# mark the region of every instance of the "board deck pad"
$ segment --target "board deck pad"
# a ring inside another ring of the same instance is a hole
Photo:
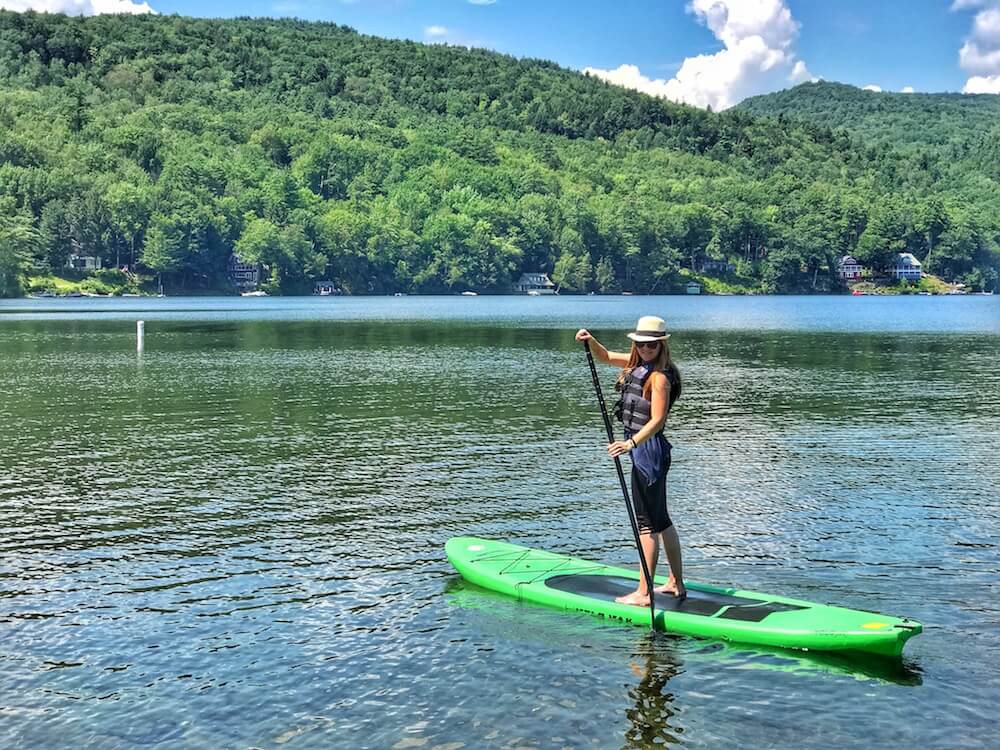
[[[655,593],[655,609],[705,616],[717,616],[729,619],[738,619],[758,622],[771,613],[803,608],[793,605],[767,602],[712,592],[699,591],[691,589],[685,599],[679,600],[671,594]],[[545,585],[558,590],[610,602],[635,590],[637,580],[613,575],[571,574],[555,576],[545,579]]]
[[[655,628],[688,635],[785,648],[830,651],[858,651],[898,658],[906,641],[923,630],[920,623],[907,619],[765,594],[686,581],[688,598],[680,600],[667,593],[655,595]],[[615,599],[636,589],[639,572],[503,542],[470,537],[455,537],[446,543],[446,555],[461,575],[473,583],[526,601],[650,626],[650,607],[619,604]],[[655,586],[666,582],[665,577],[657,576]]]

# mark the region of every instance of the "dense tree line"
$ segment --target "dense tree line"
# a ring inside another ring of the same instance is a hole
[[[491,52],[372,38],[335,25],[282,20],[211,20],[150,16],[81,18],[0,11],[0,294],[18,293],[26,272],[63,269],[71,252],[160,276],[168,290],[225,289],[229,255],[268,265],[272,288],[289,293],[309,291],[314,280],[330,278],[350,293],[506,291],[522,271],[548,271],[565,291],[673,291],[709,260],[728,262],[740,282],[770,292],[837,290],[836,261],[848,252],[875,269],[886,267],[898,250],[911,250],[934,273],[984,288],[998,284],[1000,213],[996,151],[981,149],[956,159],[946,149],[876,146],[853,133],[805,118],[764,118],[739,110],[716,114],[630,92],[542,61],[516,59]]]
[[[915,150],[924,149],[929,155],[940,153],[942,147],[955,146],[944,152],[960,159],[967,157],[969,147],[991,137],[995,141],[1000,123],[1000,96],[984,94],[875,92],[839,83],[821,81],[801,84],[791,89],[745,99],[736,108],[750,114],[824,124],[835,129],[844,129],[871,145]]]

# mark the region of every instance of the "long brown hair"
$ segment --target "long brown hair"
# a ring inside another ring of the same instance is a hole
[[[668,412],[672,407],[675,401],[680,397],[682,390],[681,374],[672,359],[667,340],[660,340],[661,345],[657,357],[650,364],[651,370],[673,374],[672,378],[668,377]],[[619,375],[617,383],[619,387],[624,384],[625,378],[637,367],[643,364],[636,344],[633,340],[628,362]],[[643,397],[650,401],[652,384],[648,377],[643,386]]]

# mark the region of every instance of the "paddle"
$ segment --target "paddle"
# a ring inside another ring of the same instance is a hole
[[[651,628],[655,628],[655,611],[653,581],[642,550],[639,531],[629,494],[620,458],[615,455],[614,460],[620,485],[631,525],[643,575],[648,589],[650,600]],[[606,430],[609,442],[614,442],[614,434],[610,418],[608,414],[602,390],[589,344],[589,340],[584,340],[584,345],[600,409]]]

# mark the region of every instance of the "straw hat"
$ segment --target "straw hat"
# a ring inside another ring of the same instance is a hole
[[[641,316],[636,325],[636,330],[627,334],[627,337],[636,342],[646,342],[660,340],[666,341],[670,336],[666,331],[666,324],[664,320],[655,316]]]

